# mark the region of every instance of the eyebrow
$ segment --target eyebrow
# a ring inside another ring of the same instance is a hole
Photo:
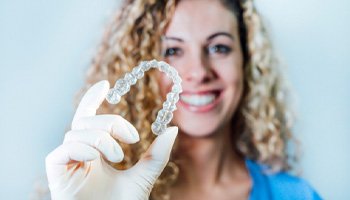
[[[234,40],[234,38],[230,33],[226,32],[218,32],[216,33],[215,33],[211,35],[207,38],[207,41],[209,41],[215,38],[215,37],[222,36],[226,36],[233,40]]]
[[[216,33],[215,33],[211,35],[207,38],[207,41],[209,41],[215,38],[215,37],[222,36],[226,36],[233,40],[234,40],[234,38],[230,33],[226,32],[218,32]],[[184,42],[184,40],[180,38],[176,37],[168,36],[163,35],[165,36],[162,36],[162,40],[174,40],[180,42]]]
[[[184,42],[184,40],[180,38],[174,37],[169,36],[171,37],[168,36],[162,36],[162,40],[174,40],[180,42]]]

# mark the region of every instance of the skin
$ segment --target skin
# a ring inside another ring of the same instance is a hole
[[[183,81],[182,86],[185,94],[216,90],[221,91],[217,103],[208,110],[200,111],[195,107],[187,106],[180,100],[177,105],[178,109],[174,113],[173,123],[179,127],[178,146],[175,153],[178,157],[178,161],[181,172],[178,181],[171,190],[171,199],[248,199],[252,183],[243,159],[234,153],[230,137],[232,130],[230,123],[242,96],[243,88],[243,57],[239,39],[238,25],[237,20],[233,13],[216,0],[192,0],[190,1],[181,1],[176,8],[174,16],[164,35],[163,43],[162,43],[166,61],[177,69]],[[164,97],[171,89],[172,84],[170,80],[160,73],[160,82],[161,92]]]

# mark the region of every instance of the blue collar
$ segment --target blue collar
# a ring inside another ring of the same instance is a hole
[[[252,180],[252,187],[249,196],[249,200],[257,200],[255,199],[263,200],[267,200],[272,199],[272,195],[271,195],[269,182],[267,179],[266,175],[263,174],[263,171],[262,166],[251,160],[247,159],[246,158],[245,163],[246,167]]]

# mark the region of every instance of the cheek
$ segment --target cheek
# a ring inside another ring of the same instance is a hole
[[[222,78],[227,84],[232,85],[236,87],[240,87],[242,85],[243,81],[243,77],[242,70],[238,69],[236,70],[232,70],[223,74],[222,73]]]
[[[231,61],[231,65],[222,65],[222,67],[218,72],[219,75],[221,80],[224,84],[226,89],[225,100],[224,99],[225,105],[225,109],[230,113],[234,112],[241,98],[242,98],[244,81],[243,68],[242,64],[240,62],[236,62],[233,66]]]
[[[186,72],[186,68],[183,66],[185,66],[189,63],[185,61],[188,61],[187,55],[183,55],[183,56],[179,58],[167,59],[164,61],[166,62],[171,66],[176,69],[176,70],[181,78],[185,77],[183,76]],[[170,79],[165,82],[166,83],[169,85]],[[164,75],[166,77],[162,77],[166,79],[167,77],[168,76]]]
[[[241,62],[237,62],[234,64],[233,65],[231,61],[231,64],[221,65],[217,65],[219,66],[216,71],[220,77],[221,80],[227,85],[232,85],[236,87],[242,85],[243,81],[243,67]]]

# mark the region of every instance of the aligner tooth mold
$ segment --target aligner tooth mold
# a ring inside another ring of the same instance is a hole
[[[151,128],[152,132],[156,135],[163,134],[168,125],[171,121],[173,117],[173,111],[176,110],[176,104],[179,99],[179,95],[182,91],[181,83],[182,81],[175,68],[171,66],[167,63],[163,61],[158,61],[154,59],[153,60],[140,62],[140,64],[132,69],[132,71],[127,73],[121,78],[116,81],[114,87],[110,89],[107,95],[106,100],[111,104],[117,104],[121,101],[121,96],[125,95],[130,90],[130,86],[134,85],[137,81],[143,77],[145,72],[153,68],[156,68],[170,77],[174,84],[170,92],[166,95],[166,99],[161,110],[159,110],[155,121],[152,123]]]

